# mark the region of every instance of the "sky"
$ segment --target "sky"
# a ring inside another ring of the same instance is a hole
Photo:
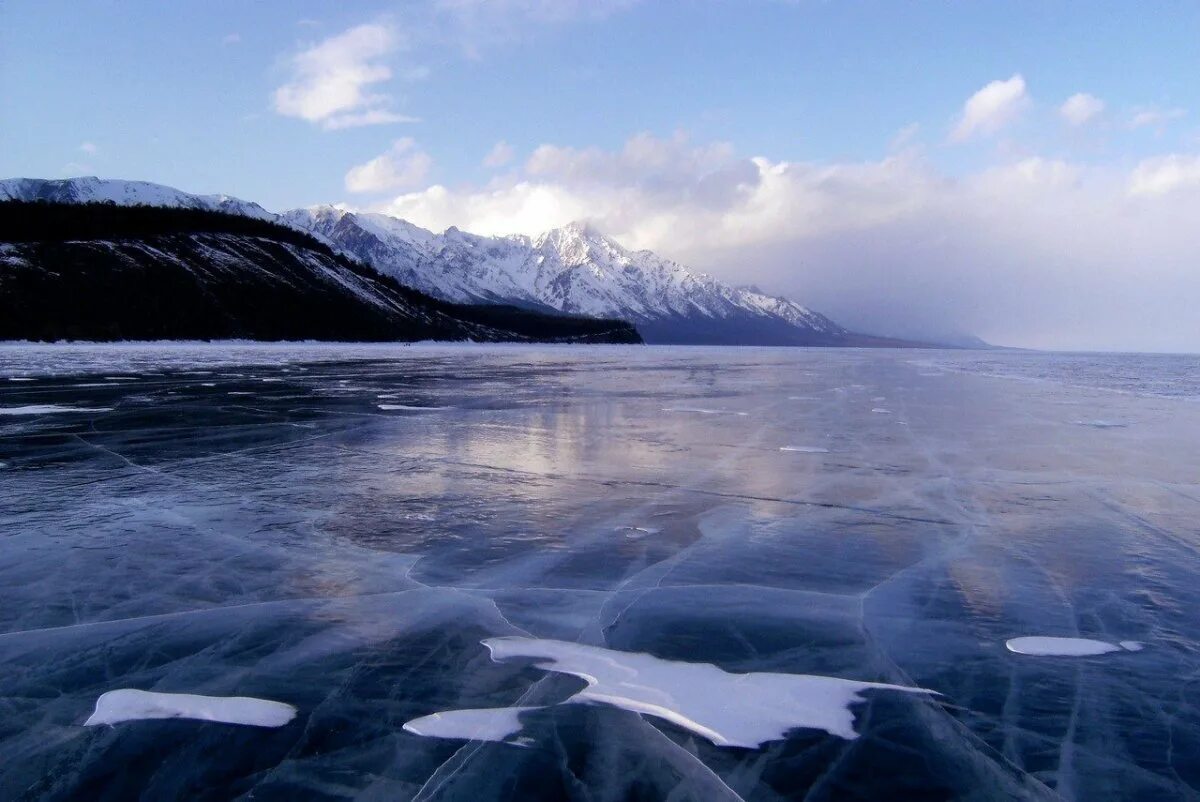
[[[150,180],[193,192],[231,194],[277,211],[326,202],[385,212],[438,231],[451,225],[484,234],[534,233],[584,219],[631,248],[648,248],[724,280],[787,295],[859,330],[906,336],[970,333],[1006,345],[1044,348],[1200,352],[1200,3],[1129,3],[1004,0],[895,2],[792,0],[363,0],[355,3],[101,0],[6,0],[0,4],[0,177],[102,177]]]

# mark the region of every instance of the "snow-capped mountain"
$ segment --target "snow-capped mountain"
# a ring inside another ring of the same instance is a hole
[[[59,180],[20,178],[0,180],[0,200],[45,201],[63,203],[82,203],[111,202],[120,205],[141,205],[201,209],[217,211],[274,221],[276,216],[254,203],[223,195],[196,195],[150,182],[80,177]]]
[[[459,302],[515,304],[599,317],[615,317],[633,321],[647,341],[740,344],[841,344],[850,334],[831,320],[790,300],[765,294],[753,288],[732,287],[648,251],[631,251],[586,224],[576,223],[532,237],[518,235],[495,237],[473,235],[452,227],[440,235],[383,214],[355,213],[329,205],[285,212],[283,221],[319,236],[384,273],[437,297]]]

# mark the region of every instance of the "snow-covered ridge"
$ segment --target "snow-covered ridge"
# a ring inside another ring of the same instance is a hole
[[[213,210],[273,221],[278,217],[257,204],[224,195],[195,195],[151,182],[81,177],[59,180],[20,178],[0,180],[0,200],[45,201],[63,203],[111,202],[122,205],[144,205]]]
[[[471,234],[452,227],[439,235],[383,214],[357,213],[330,206],[319,206],[284,213],[285,222],[320,236],[345,252],[406,283],[438,297],[457,302],[501,302],[548,307],[559,311],[602,317],[620,317],[637,323],[683,321],[731,324],[740,321],[779,324],[804,332],[835,337],[846,333],[839,325],[795,302],[750,288],[733,287],[648,251],[630,251],[585,223],[575,223],[532,237],[517,235],[489,237]]]

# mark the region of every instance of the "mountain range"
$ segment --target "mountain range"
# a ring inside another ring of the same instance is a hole
[[[381,272],[436,297],[463,303],[504,303],[576,314],[630,320],[649,343],[761,344],[772,345],[849,345],[855,336],[827,318],[792,301],[747,288],[732,287],[648,251],[630,251],[586,223],[575,223],[534,236],[479,236],[452,227],[439,235],[388,215],[352,212],[329,205],[285,212],[281,219],[294,226],[321,236],[338,249],[369,264]]]
[[[454,304],[428,296],[339,253],[311,235],[267,219],[189,204],[182,206],[119,205],[114,203],[7,200],[0,202],[0,340],[96,340],[219,339],[382,341],[444,340],[641,343],[636,330],[627,322],[538,312],[509,306]]]
[[[646,250],[631,251],[586,223],[575,223],[537,235],[481,236],[452,227],[439,234],[384,214],[356,212],[327,205],[272,214],[257,204],[224,195],[197,195],[147,182],[85,178],[57,180],[15,179],[0,181],[0,199],[76,204],[95,203],[205,210],[282,224],[310,234],[340,254],[374,268],[379,274],[440,300],[458,304],[512,306],[532,311],[630,321],[649,343],[760,345],[905,345],[909,343],[853,333],[824,316],[786,298],[766,294],[756,288],[731,286]]]

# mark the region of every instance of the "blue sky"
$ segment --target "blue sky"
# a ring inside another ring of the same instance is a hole
[[[429,0],[425,2],[16,2],[0,5],[0,177],[90,174],[157,181],[191,191],[229,193],[277,210],[327,201],[385,210],[437,229],[453,224],[490,233],[532,230],[587,216],[631,245],[651,247],[726,277],[741,276],[751,253],[749,278],[820,303],[856,323],[881,315],[897,331],[909,325],[884,296],[850,306],[843,298],[890,280],[947,297],[944,324],[1003,335],[1008,312],[981,314],[987,281],[957,296],[966,269],[1011,283],[1031,259],[1054,260],[1055,275],[1027,286],[1038,295],[1065,293],[1080,270],[1112,280],[1108,295],[1140,277],[1131,265],[1151,258],[1171,265],[1161,281],[1179,282],[1196,243],[1163,232],[1119,265],[1108,251],[1069,258],[1072,242],[1041,238],[1006,265],[993,259],[996,239],[1028,228],[1029,193],[1041,205],[1039,221],[1080,216],[1102,233],[1133,214],[1185,221],[1200,174],[1200,4],[1080,2],[830,2],[734,0]],[[1200,334],[1181,324],[1167,335],[1110,339],[1046,326],[1029,339],[1087,346],[1200,347]],[[997,207],[1010,216],[992,229],[960,234]],[[1126,328],[1133,333],[1162,310],[1150,299]],[[935,241],[945,245],[937,274],[919,267]],[[833,280],[850,269],[858,279],[850,284]],[[923,307],[912,320],[940,315]]]
[[[1200,4],[1155,4],[1156,14],[1129,3],[979,3],[685,2],[621,5],[606,14],[538,12],[541,3],[513,4],[511,30],[476,31],[442,20],[444,30],[425,32],[429,16],[407,3],[73,2],[6,2],[2,14],[4,127],[0,133],[0,170],[6,175],[58,176],[76,164],[106,175],[130,176],[253,197],[274,208],[343,198],[345,170],[385,150],[399,136],[413,137],[435,160],[429,179],[449,185],[486,179],[482,156],[500,139],[524,155],[542,143],[615,148],[634,133],[687,131],[695,142],[729,141],[744,153],[782,160],[840,161],[879,158],[902,127],[919,123],[922,139],[940,144],[966,97],[988,82],[1021,73],[1031,94],[1050,105],[1083,91],[1102,98],[1116,123],[1144,108],[1200,110]],[[272,111],[272,92],[286,80],[288,56],[358,24],[394,24],[403,43],[384,59],[396,76],[372,88],[394,97],[394,110],[421,120],[331,132]],[[1026,120],[1040,153],[1126,162],[1200,138],[1200,117],[1183,117],[1167,128],[1113,129],[1104,137]],[[937,160],[951,170],[967,169],[989,155],[989,143],[938,148]],[[94,155],[78,151],[84,141],[96,145]]]

